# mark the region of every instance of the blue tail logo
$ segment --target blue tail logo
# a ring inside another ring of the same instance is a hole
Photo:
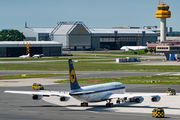
[[[69,59],[68,61],[69,65],[69,69],[70,81],[71,90],[75,90],[80,88],[80,87],[77,81],[75,71],[73,66],[72,59]]]
[[[147,46],[149,44],[149,40],[148,40],[144,46]]]

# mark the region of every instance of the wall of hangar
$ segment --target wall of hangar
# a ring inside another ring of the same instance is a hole
[[[62,48],[60,47],[30,47],[30,56],[33,56],[35,54],[44,54],[46,56],[58,56],[62,55]],[[0,57],[18,57],[22,55],[26,55],[26,47],[0,47]]]
[[[113,49],[114,50],[119,49],[123,46],[136,46],[137,38],[135,37],[100,37],[100,47],[102,48]]]

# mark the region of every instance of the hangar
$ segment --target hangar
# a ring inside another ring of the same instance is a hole
[[[58,56],[62,55],[62,44],[58,43],[59,42],[49,41],[27,41],[29,42],[23,41],[12,41],[6,42],[8,41],[2,41],[4,42],[0,42],[0,57],[17,57],[21,55],[26,55],[26,43],[28,43],[30,48],[30,56],[34,55],[35,54],[44,54],[46,56]]]
[[[76,51],[77,50],[83,50],[90,49],[91,47],[91,34],[89,30],[83,22],[59,22],[57,25],[50,34],[51,40],[54,41],[61,42],[63,45],[63,49],[72,49]]]
[[[30,28],[26,25],[24,29],[20,30],[25,34],[26,38],[26,41],[54,41],[62,43],[62,49],[65,50],[93,50],[97,50],[103,48],[111,49],[114,50],[118,50],[123,46],[144,46],[148,40],[151,43],[156,43],[157,39],[157,35],[156,33],[149,30],[137,27],[120,27],[105,29],[107,28],[100,28],[102,29],[94,28],[88,28],[83,22],[79,21],[75,22],[58,22],[55,28]]]
[[[50,36],[49,38],[49,33],[51,33],[51,31],[55,28],[40,28],[30,27],[24,26],[26,27],[21,30],[20,31],[21,33],[22,31],[26,38],[24,41],[51,41]]]
[[[118,50],[123,46],[143,46],[145,45],[147,41],[156,43],[157,39],[157,34],[148,30],[143,29],[139,28],[140,29],[134,28],[114,28],[110,29],[90,29],[91,33],[92,47],[94,49],[100,46],[100,48],[106,48],[114,50]]]

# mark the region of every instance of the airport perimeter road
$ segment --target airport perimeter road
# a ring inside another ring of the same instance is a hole
[[[94,119],[101,120],[106,120],[111,119],[118,120],[116,119],[125,120],[152,120],[156,119],[151,117],[151,112],[149,113],[138,113],[122,112],[120,111],[124,108],[122,107],[116,107],[115,109],[119,109],[119,113],[112,110],[108,110],[112,108],[107,108],[103,105],[104,106],[96,107],[96,105],[93,109],[85,110],[81,109],[81,107],[75,110],[73,109],[68,109],[68,108],[56,105],[50,104],[42,100],[36,101],[32,100],[30,95],[25,95],[13,94],[3,93],[4,90],[31,90],[31,87],[0,87],[0,119],[3,120],[12,120],[16,119],[21,120],[55,120],[59,119],[63,120],[67,120],[71,119],[76,120],[90,120]],[[46,89],[53,90],[68,91],[69,89],[69,84],[59,84],[55,85],[51,85],[45,86]],[[136,90],[136,91],[140,92],[141,90],[138,85],[128,85],[130,86],[126,86],[127,91],[131,91],[132,92]],[[166,113],[166,118],[163,119],[174,120],[179,120],[180,116],[178,115],[173,115]],[[144,88],[143,89],[147,88],[151,90],[153,86],[146,86],[140,85]],[[71,105],[67,107],[78,107],[79,105],[75,106]],[[153,109],[153,108],[146,106],[143,108]],[[133,109],[128,107],[127,107],[126,109]],[[159,92],[161,91],[156,91]]]

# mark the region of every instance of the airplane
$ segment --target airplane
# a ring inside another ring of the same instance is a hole
[[[149,44],[149,42],[148,40],[144,46],[123,46],[119,49],[126,51],[132,50],[133,51],[138,50],[142,50],[147,48],[147,44]]]
[[[18,56],[21,58],[29,58],[30,56],[30,54],[26,55]]]
[[[133,50],[133,51],[138,50],[142,50],[147,48],[147,46],[124,46],[119,49],[126,51]]]
[[[103,84],[92,85],[81,87],[79,86],[73,65],[72,59],[68,59],[69,67],[70,85],[70,89],[69,94],[66,94],[62,92],[58,91],[38,90],[40,91],[15,91],[7,90],[3,92],[8,93],[25,94],[32,95],[32,100],[39,100],[45,97],[55,96],[60,97],[60,101],[63,102],[67,101],[72,97],[80,101],[81,101],[81,106],[86,107],[84,106],[88,106],[88,103],[99,102],[106,101],[106,107],[113,107],[113,102],[112,104],[111,100],[116,100],[116,103],[119,104],[123,101],[127,101],[132,102],[139,103],[143,102],[144,99],[143,96],[151,96],[151,101],[153,102],[157,102],[161,99],[160,95],[168,95],[165,93],[125,93],[125,87],[122,83],[118,82],[107,83]]]
[[[35,58],[40,58],[45,54],[36,54],[31,57]]]

